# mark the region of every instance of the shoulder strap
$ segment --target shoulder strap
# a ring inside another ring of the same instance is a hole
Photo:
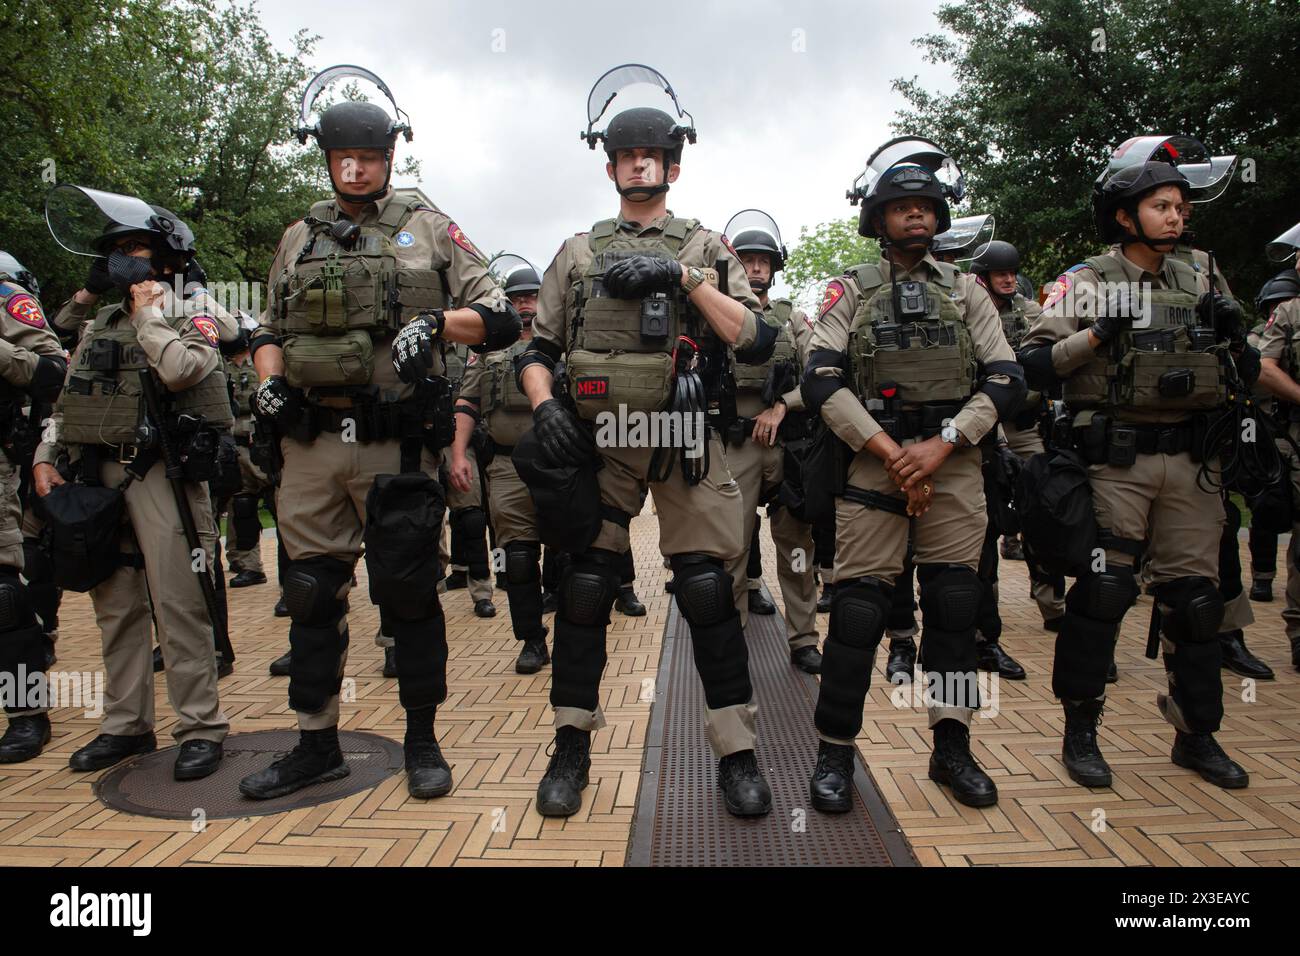
[[[1125,283],[1127,279],[1122,266],[1111,256],[1093,256],[1085,260],[1084,264],[1094,270],[1104,281],[1112,283]]]
[[[687,220],[676,218],[672,218],[665,227],[663,232],[666,243],[674,253],[678,252],[690,237],[700,226],[700,221],[696,219]]]
[[[593,254],[599,254],[611,241],[617,230],[617,223],[615,219],[605,219],[594,224],[588,236],[588,244]]]
[[[422,200],[411,196],[405,203],[400,203],[395,199],[390,201],[378,221],[378,225],[391,237],[399,231],[416,211],[422,208],[427,209]]]
[[[781,298],[772,301],[773,311],[779,321],[783,327],[789,324],[793,314],[793,303],[788,299]]]
[[[858,286],[864,299],[870,298],[876,289],[883,285],[886,280],[878,263],[864,263],[849,268],[845,273],[854,279]]]
[[[308,216],[312,218],[329,221],[333,221],[337,215],[337,208],[332,200],[324,200],[313,204],[309,211]]]
[[[961,272],[954,264],[943,262],[935,262],[939,270],[939,275],[934,281],[938,285],[946,289],[952,289],[955,285],[957,277]]]
[[[1173,280],[1173,285],[1178,291],[1198,296],[1199,290],[1197,279],[1197,270],[1187,263],[1171,256],[1166,256],[1164,261]]]
[[[121,303],[100,308],[91,324],[91,331],[101,331],[107,329],[110,323],[118,312],[125,312]]]

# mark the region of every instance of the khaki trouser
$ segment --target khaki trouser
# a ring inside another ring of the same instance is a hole
[[[290,561],[327,556],[353,565],[362,556],[366,498],[377,474],[396,474],[400,468],[400,442],[394,440],[370,443],[344,442],[340,433],[323,432],[309,444],[286,438],[280,440],[284,464],[277,497],[277,527]],[[338,725],[339,701],[336,693],[318,713],[297,712],[299,727],[304,730],[321,730]],[[439,473],[439,456],[424,450],[421,454],[421,471],[436,479]],[[346,581],[337,597],[345,602],[351,585]],[[343,675],[347,657],[346,645],[339,661],[339,674]],[[346,614],[339,623],[344,634],[348,626]]]
[[[496,455],[488,467],[488,486],[490,502],[490,515],[498,548],[503,548],[515,541],[539,542],[533,501],[523,481],[519,476],[509,455]]]
[[[152,650],[154,626],[166,666],[167,697],[178,717],[174,738],[181,743],[191,739],[222,741],[230,726],[219,705],[213,630],[192,564],[194,559],[185,538],[170,485],[159,462],[139,481],[133,481],[124,492],[129,530],[123,537],[124,552],[142,555],[144,571],[123,566],[89,593],[101,632],[106,684],[102,733],[117,735],[136,735],[152,731],[155,725]],[[186,493],[205,552],[202,559],[210,575],[217,537],[207,486],[185,482]],[[126,474],[123,465],[109,462],[101,468],[104,485],[118,485]]]
[[[1197,482],[1198,466],[1188,454],[1139,454],[1131,467],[1117,467],[1106,464],[1088,465],[1098,526],[1119,537],[1135,541],[1148,540],[1145,567],[1152,587],[1185,577],[1205,577],[1217,587],[1219,580],[1219,541],[1226,518],[1217,493],[1201,489]],[[1158,694],[1157,705],[1167,721],[1181,731],[1189,729],[1171,694]],[[1131,567],[1134,561],[1132,555],[1108,548],[1105,561]],[[1175,654],[1177,646],[1162,633],[1160,642],[1167,661]],[[1162,613],[1169,614],[1172,609],[1162,606]]]
[[[933,477],[933,505],[919,518],[914,520],[840,498],[835,506],[837,523],[835,579],[840,583],[863,577],[872,577],[891,585],[903,570],[911,526],[915,565],[957,564],[977,571],[987,523],[980,450],[972,447],[955,450]],[[848,475],[849,486],[888,495],[900,495],[879,458],[865,450],[855,454]],[[973,708],[938,704],[927,707],[930,727],[945,719],[956,719],[969,726]],[[830,742],[853,745],[854,741],[821,736]]]
[[[471,447],[466,449],[466,456],[470,464],[471,486],[469,492],[462,492],[445,482],[447,490],[447,504],[449,512],[467,508],[484,508],[486,504],[475,449]],[[472,601],[476,603],[481,600],[491,600],[493,588],[491,573],[491,556],[489,556],[489,578],[480,579],[469,576],[467,566],[456,564],[449,565],[449,571],[466,572],[468,589]],[[446,522],[450,528],[450,521]]]
[[[784,604],[789,649],[817,645],[816,610],[817,590],[813,564],[813,544],[811,526],[797,520],[784,507],[777,505],[770,516],[769,525],[776,548],[779,580]],[[743,496],[745,560],[752,541],[756,510],[764,500],[774,496],[783,479],[784,451],[783,446],[765,447],[748,438],[739,446],[728,446],[726,450],[728,466]],[[738,609],[746,623],[748,618],[747,578],[738,575],[735,586]],[[802,567],[803,571],[794,571],[796,564]]]
[[[272,490],[266,476],[251,460],[250,449],[241,445],[238,449],[242,483],[240,494],[261,496],[270,494]],[[230,547],[236,539],[228,521],[227,552],[229,571],[237,573],[242,571],[263,572],[260,544],[245,550]]]
[[[743,498],[740,489],[731,475],[721,441],[711,432],[709,436],[710,471],[694,488],[685,483],[674,452],[674,467],[667,481],[649,484],[646,478],[654,448],[601,448],[604,465],[597,473],[602,503],[632,515],[639,513],[647,486],[652,490],[657,507],[661,554],[669,556],[695,552],[718,558],[733,581],[745,579]],[[713,751],[719,756],[755,748],[757,703],[751,702],[705,711],[705,726]],[[571,707],[555,707],[555,726],[572,726],[591,731],[604,726],[604,713]],[[592,548],[622,554],[631,548],[628,528],[605,519]],[[562,628],[557,625],[556,641],[562,640]]]

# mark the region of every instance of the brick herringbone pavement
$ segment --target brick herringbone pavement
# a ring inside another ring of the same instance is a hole
[[[646,618],[613,617],[602,702],[610,725],[595,736],[591,781],[579,814],[568,820],[543,820],[530,806],[551,736],[547,697],[550,669],[531,677],[517,676],[504,594],[496,591],[498,617],[484,622],[472,616],[466,591],[447,594],[450,698],[439,714],[438,729],[457,782],[451,796],[426,803],[409,799],[400,773],[373,790],[329,804],[276,815],[211,821],[198,831],[188,822],[142,818],[106,809],[93,798],[90,776],[68,771],[67,756],[97,733],[97,721],[69,706],[55,712],[54,741],[36,761],[0,767],[0,862],[68,866],[214,864],[285,865],[621,865],[625,860],[644,743],[667,604],[655,522],[648,509],[632,525],[640,594],[650,610]],[[1131,613],[1119,651],[1121,681],[1111,692],[1101,740],[1117,776],[1114,789],[1088,793],[1069,782],[1059,762],[1061,715],[1048,687],[1053,637],[1038,628],[1022,564],[1003,563],[1004,644],[1030,671],[1027,682],[997,684],[997,716],[976,720],[975,754],[1000,785],[1001,803],[985,812],[961,807],[925,777],[930,743],[922,707],[894,705],[884,684],[881,652],[859,747],[923,864],[938,865],[1062,863],[1080,865],[1289,865],[1300,862],[1300,677],[1290,668],[1276,604],[1255,606],[1263,621],[1250,631],[1251,646],[1278,671],[1278,681],[1258,684],[1251,703],[1243,703],[1240,681],[1225,674],[1227,718],[1220,740],[1253,773],[1250,789],[1226,794],[1168,763],[1170,732],[1153,706],[1162,666],[1142,658],[1148,603]],[[235,674],[221,681],[222,703],[236,733],[291,726],[286,679],[269,677],[265,667],[287,647],[287,620],[272,617],[275,584],[230,591],[231,631],[239,656]],[[355,700],[343,704],[343,727],[401,738],[404,722],[394,682],[379,675],[381,654],[372,641],[378,616],[366,599],[364,563],[350,618],[352,640],[347,673],[355,682]],[[57,670],[95,671],[99,666],[98,637],[86,595],[69,594],[64,601]],[[159,745],[168,746],[173,721],[161,679],[157,687]],[[775,582],[773,546],[764,534],[768,580]],[[263,538],[267,573],[274,572],[274,541]]]

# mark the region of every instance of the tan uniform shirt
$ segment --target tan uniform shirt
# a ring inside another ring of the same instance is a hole
[[[29,386],[41,356],[65,356],[65,351],[49,325],[38,300],[20,287],[8,282],[0,282],[0,377],[16,388],[24,389]]]
[[[558,347],[561,352],[567,352],[569,327],[566,305],[571,287],[581,279],[592,258],[587,233],[579,233],[565,241],[546,270],[539,293],[537,316],[533,323],[533,335]],[[724,243],[722,234],[701,227],[694,232],[680,250],[678,261],[685,267],[713,268],[719,259],[727,260],[728,295],[745,306],[752,315],[746,316],[737,341],[731,346],[742,350],[753,344],[762,310],[750,287],[742,264]],[[672,216],[671,212],[644,225],[620,219],[617,227],[620,234],[628,236],[653,236],[661,232]]]
[[[1272,311],[1262,331],[1259,335],[1257,344],[1262,358],[1269,358],[1278,362],[1282,369],[1294,378],[1300,373],[1300,369],[1288,367],[1285,351],[1286,341],[1289,336],[1300,339],[1300,296],[1279,303]]]
[[[443,211],[430,207],[419,207],[407,220],[400,231],[411,235],[410,243],[397,242],[398,266],[406,268],[437,270],[444,275],[452,301],[447,308],[463,308],[478,304],[496,311],[505,311],[508,300],[489,271],[484,257],[458,226]],[[269,271],[269,288],[275,288],[285,272],[293,270],[293,261],[310,238],[311,228],[301,220],[290,225],[283,235]],[[401,382],[382,342],[391,342],[390,336],[376,342],[376,357],[372,383],[380,387],[383,401],[402,401],[412,396],[415,387]],[[384,199],[368,204],[354,220],[362,226],[377,222],[391,201],[400,201],[391,189]],[[259,319],[261,324],[255,335],[270,334],[278,337],[278,330],[268,308]]]
[[[1059,277],[1038,318],[1024,338],[1022,347],[1052,343],[1052,365],[1058,377],[1063,379],[1095,358],[1096,353],[1090,343],[1088,330],[1095,319],[1094,314],[1079,315],[1074,302],[1087,296],[1095,303],[1103,297],[1099,291],[1103,278],[1085,263]],[[1103,255],[1118,260],[1128,283],[1148,283],[1155,289],[1176,288],[1176,282],[1165,258],[1159,274],[1149,273],[1123,255],[1122,246],[1116,243]],[[1124,419],[1140,423],[1170,423],[1183,421],[1187,416],[1186,412],[1130,409],[1124,412]],[[1208,291],[1208,274],[1197,274],[1198,292]]]
[[[217,302],[205,293],[192,296],[181,303],[186,319],[177,332],[168,321],[164,313],[177,306],[171,291],[165,287],[163,307],[147,306],[128,316],[121,305],[109,306],[104,310],[115,313],[114,323],[130,321],[134,324],[138,341],[150,365],[168,391],[179,392],[197,385],[223,363],[217,347],[221,328],[227,323],[238,323]],[[54,435],[47,431],[35,454],[35,462],[54,464],[65,447],[57,436],[61,417],[61,400],[54,411]],[[68,366],[70,376],[86,341],[84,336]],[[88,308],[71,301],[64,309],[74,306],[79,309]]]
[[[966,323],[978,362],[1015,361],[1015,355],[1006,340],[998,312],[986,290],[970,274],[958,274],[951,300]],[[820,315],[812,330],[810,350],[846,353],[849,346],[849,334],[862,294],[855,280],[847,274],[828,283]],[[882,428],[850,388],[837,389],[822,407],[821,414],[831,429],[855,451],[860,451]],[[991,397],[978,391],[967,400],[953,420],[954,425],[970,444],[977,444],[997,423],[998,415]],[[910,272],[896,274],[897,280],[926,282],[939,274],[939,265],[928,251]],[[820,368],[817,374],[844,377],[840,369]],[[989,381],[1009,385],[1010,379],[1004,375],[989,375]]]

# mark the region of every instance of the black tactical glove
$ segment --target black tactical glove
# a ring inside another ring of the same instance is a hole
[[[1023,461],[1007,446],[999,446],[997,452],[997,464],[1000,486],[1009,489],[1015,489],[1020,473],[1023,467]]]
[[[254,396],[254,404],[257,414],[271,421],[279,421],[296,406],[296,398],[283,375],[273,375],[261,382]]]
[[[536,435],[546,458],[555,466],[577,466],[589,461],[595,453],[594,441],[575,416],[571,413],[556,399],[547,399],[533,411]]]
[[[437,324],[425,315],[419,315],[408,323],[394,339],[392,347],[392,363],[401,381],[408,384],[416,384],[427,379],[434,366],[435,352],[435,343],[441,331]]]
[[[1211,325],[1211,301],[1213,301],[1213,325],[1218,341],[1235,341],[1244,337],[1243,312],[1234,298],[1224,296],[1218,289],[1201,294],[1196,309],[1198,318],[1202,325]]]
[[[1103,345],[1109,343],[1130,319],[1112,314],[1105,314],[1097,317],[1089,329],[1092,333]]]
[[[84,285],[86,291],[96,295],[101,295],[111,290],[115,285],[109,274],[108,267],[108,261],[106,257],[98,257],[93,260]]]
[[[623,299],[638,299],[655,292],[667,292],[680,285],[683,271],[680,262],[644,255],[638,255],[617,262],[606,271],[603,282],[606,290],[612,297]]]
[[[1242,385],[1248,389],[1253,389],[1257,382],[1261,371],[1261,356],[1259,351],[1254,347],[1244,343],[1239,354],[1234,354],[1234,362]]]

